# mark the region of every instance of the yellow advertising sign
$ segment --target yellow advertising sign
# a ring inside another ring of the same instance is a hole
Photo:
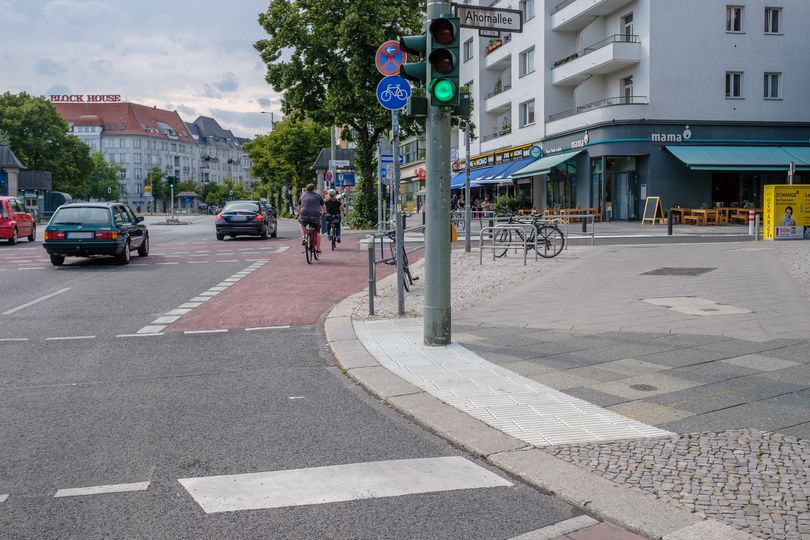
[[[763,222],[763,238],[771,240],[800,239],[810,239],[810,185],[793,184],[791,185],[768,185],[764,186]]]
[[[151,195],[152,193],[152,186],[150,185],[144,185],[143,187],[143,191],[144,195]]]

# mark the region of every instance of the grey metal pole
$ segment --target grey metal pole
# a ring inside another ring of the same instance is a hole
[[[395,219],[397,251],[396,256],[397,290],[398,315],[402,317],[405,313],[404,286],[404,238],[403,221],[400,217],[399,209],[400,193],[399,141],[399,124],[398,111],[392,111],[392,129],[393,139],[392,144],[393,166],[392,189],[393,210],[392,215]]]
[[[382,223],[384,219],[383,197],[382,192],[383,182],[380,174],[379,173],[379,164],[378,166],[377,183],[377,205],[378,227],[378,232],[383,232],[383,225]],[[378,145],[378,165],[382,157],[382,148],[381,143]]]
[[[426,118],[427,136],[427,155],[426,207],[427,213],[425,236],[425,298],[423,335],[425,344],[431,346],[441,346],[449,344],[451,340],[450,263],[450,134],[451,130],[449,114],[429,104]],[[427,6],[427,23],[439,18],[442,13],[451,13],[451,5],[449,1],[437,1],[429,0]],[[431,67],[428,62],[427,71],[427,80],[431,79]],[[430,55],[431,44],[429,39],[425,57]]]
[[[368,279],[369,301],[369,315],[374,315],[374,297],[376,293],[375,256],[375,243],[373,235],[371,235],[367,238],[368,242]]]
[[[470,160],[470,143],[469,122],[465,122],[465,150],[466,154],[465,169],[465,243],[465,252],[468,253],[471,251],[471,195],[470,177],[471,173]]]

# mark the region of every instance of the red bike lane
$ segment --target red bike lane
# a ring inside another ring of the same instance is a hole
[[[269,262],[220,294],[186,315],[165,330],[172,332],[203,330],[230,329],[290,325],[314,325],[324,312],[345,297],[363,289],[368,286],[368,252],[359,245],[360,235],[344,235],[343,240],[336,251],[332,251],[324,241],[324,250],[318,261],[307,265],[300,241],[281,241],[273,245],[291,247],[283,253],[268,255]],[[394,271],[393,267],[381,263],[377,268],[377,278],[381,279]]]

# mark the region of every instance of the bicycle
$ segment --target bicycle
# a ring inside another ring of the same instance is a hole
[[[538,248],[537,253],[541,258],[552,258],[558,255],[563,250],[565,242],[564,235],[555,222],[543,221],[543,214],[530,214],[528,219],[516,218],[514,214],[510,214],[507,224],[517,223],[531,225],[531,229],[527,232],[515,229],[514,233],[522,243],[525,239],[527,250]],[[507,244],[512,243],[512,229],[504,229],[496,233],[495,242]],[[510,248],[506,247],[502,251],[494,253],[495,257],[500,258],[504,256]]]
[[[331,217],[327,214],[328,228],[328,237],[331,243],[331,248],[333,251],[336,250],[337,236],[337,226],[340,221],[340,217],[338,216]]]
[[[307,223],[305,227],[305,231],[304,250],[306,259],[308,264],[312,264],[312,260],[318,260],[319,254],[315,246],[318,232],[311,224]]]
[[[382,260],[385,264],[392,265],[396,265],[397,253],[396,232],[395,230],[391,230],[385,233],[391,242],[389,244],[391,256]],[[409,287],[420,277],[413,277],[410,272],[407,254],[407,250],[403,249],[403,283],[405,291],[409,291]]]

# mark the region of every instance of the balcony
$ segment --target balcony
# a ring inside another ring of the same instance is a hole
[[[501,113],[511,108],[511,94],[509,91],[512,87],[510,83],[505,85],[496,85],[495,90],[491,93],[487,95],[484,108],[487,113]]]
[[[648,98],[644,96],[619,96],[605,99],[583,105],[570,110],[560,112],[549,116],[545,134],[550,135],[583,128],[587,126],[615,120],[633,120],[646,118],[649,104]]]
[[[582,50],[556,62],[552,70],[552,84],[556,86],[576,86],[587,79],[592,75],[602,75],[618,71],[640,62],[641,58],[641,48],[638,36],[632,35],[614,34]]]
[[[492,42],[487,48],[488,52],[486,54],[485,65],[486,69],[502,71],[508,69],[511,65],[512,47],[510,46],[511,40],[511,34],[500,38],[489,40]]]
[[[512,130],[510,126],[500,129],[496,129],[493,134],[486,135],[481,138],[482,142],[486,142],[504,136],[511,134]]]
[[[567,0],[557,5],[552,16],[551,25],[553,31],[577,32],[589,24],[598,17],[609,15],[624,6],[630,4],[634,0]]]

